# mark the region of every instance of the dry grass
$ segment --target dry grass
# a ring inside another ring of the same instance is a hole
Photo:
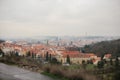
[[[58,65],[48,65],[44,67],[44,71],[52,74],[56,76],[65,78],[69,80],[98,80],[95,76],[88,74],[83,70],[78,70],[68,69],[70,68],[67,69],[62,66]]]

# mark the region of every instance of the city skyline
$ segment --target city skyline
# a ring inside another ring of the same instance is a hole
[[[40,35],[45,36],[87,36],[85,35],[92,36],[120,36],[120,5],[120,1],[118,0],[73,0],[0,0],[0,37],[17,38],[23,37],[38,36]]]

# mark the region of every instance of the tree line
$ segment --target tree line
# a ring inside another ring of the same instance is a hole
[[[120,39],[116,40],[108,41],[104,41],[97,43],[89,45],[85,45],[83,49],[84,52],[91,52],[97,54],[99,56],[101,56],[107,53],[113,54],[111,55],[115,57],[118,56],[120,56]]]

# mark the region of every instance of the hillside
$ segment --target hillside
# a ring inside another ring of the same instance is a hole
[[[120,56],[120,39],[116,40],[108,41],[104,41],[94,44],[90,45],[86,45],[84,48],[84,51],[87,52],[92,52],[98,55],[98,56],[102,56],[103,54],[110,53],[114,56]]]

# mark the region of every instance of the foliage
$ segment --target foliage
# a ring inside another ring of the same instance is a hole
[[[18,56],[19,56],[18,52],[16,52],[15,55]]]
[[[100,69],[104,67],[104,62],[103,61],[99,61],[97,65],[98,68]]]
[[[52,55],[50,54],[49,54],[49,59],[50,63],[52,59]]]
[[[4,51],[3,53],[2,49],[0,49],[0,56],[1,54],[4,58]]]
[[[120,39],[117,40],[108,41],[104,41],[97,43],[85,46],[84,48],[85,52],[91,52],[95,53],[99,56],[101,56],[105,54],[105,53],[109,53],[113,55],[111,56],[117,56],[115,55],[120,56]]]
[[[118,57],[116,57],[115,62],[115,67],[118,68],[119,68],[119,61]]]
[[[47,51],[46,56],[46,61],[50,60],[49,59],[49,55]]]
[[[110,65],[113,65],[113,62],[111,57],[110,60]]]
[[[115,74],[114,79],[116,80],[120,80],[120,71],[117,71]]]
[[[88,75],[84,70],[74,69],[70,69],[69,67],[67,68],[63,66],[57,65],[47,65],[46,69],[49,74],[53,74],[53,75],[58,77],[59,79],[60,77],[60,80],[64,80],[64,79],[67,80],[99,80],[97,79],[96,79],[95,75],[94,78],[92,75]],[[61,79],[62,77],[63,79]],[[49,68],[48,69],[48,67],[49,67]]]
[[[83,69],[86,69],[86,65],[87,65],[85,60],[82,60],[82,65]]]
[[[70,60],[70,56],[68,54],[67,57],[66,62],[70,64],[71,63]]]
[[[50,62],[54,64],[58,64],[58,62],[56,58],[54,57],[53,57]]]
[[[29,50],[26,54],[27,57],[30,57],[31,55]]]

